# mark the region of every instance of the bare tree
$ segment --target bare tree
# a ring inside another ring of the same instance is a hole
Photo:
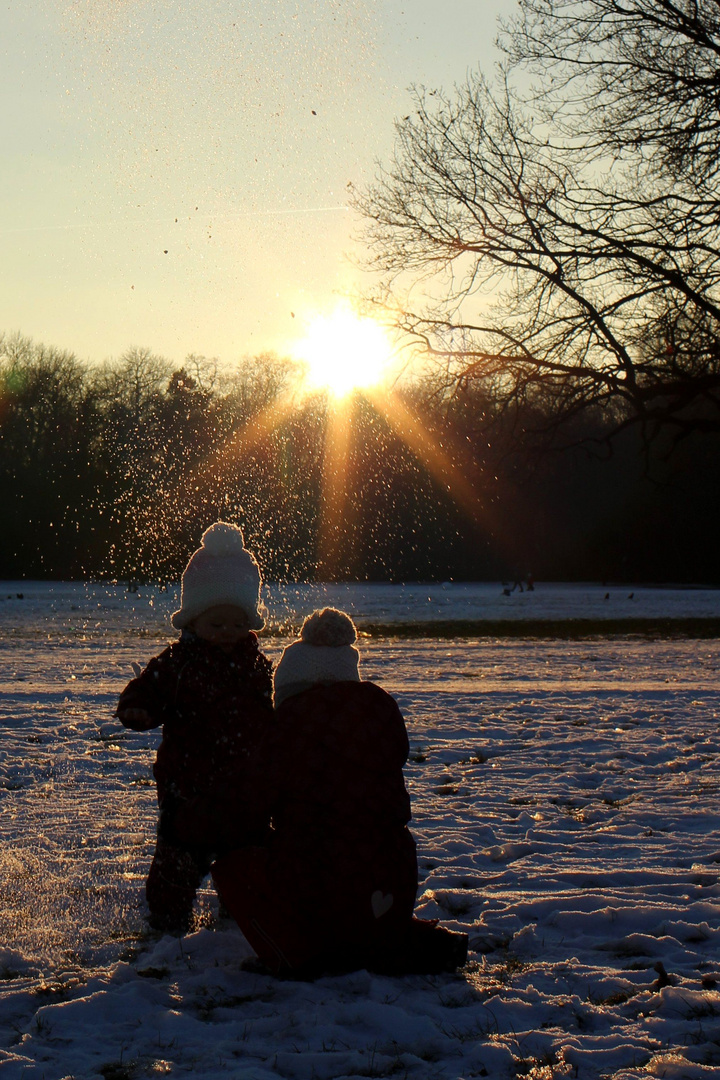
[[[248,355],[242,358],[232,372],[226,374],[222,386],[225,398],[227,419],[231,418],[234,426],[243,424],[289,392],[297,383],[299,376],[298,362],[270,351],[266,351],[255,355]]]
[[[82,414],[88,398],[85,385],[86,368],[72,353],[36,342],[29,338],[17,334],[9,336],[0,335],[0,386],[5,391],[2,410],[4,423],[0,432],[0,443],[13,447],[12,456],[16,463],[21,461],[37,464],[38,460],[52,460],[75,444],[77,436],[77,417]]]
[[[126,423],[134,425],[136,433],[147,419],[167,385],[173,369],[170,360],[152,353],[147,347],[131,347],[125,351],[118,361],[107,363],[99,372],[97,378],[99,392],[125,414]]]
[[[199,391],[210,394],[214,393],[218,380],[218,372],[219,362],[217,357],[208,358],[203,355],[190,353],[185,358],[184,367]]]
[[[657,135],[652,163],[642,144],[624,143],[631,118],[611,83],[613,49],[622,58],[632,43],[630,12],[647,12],[644,41],[655,24],[650,11],[702,6],[637,0],[523,0],[524,19],[505,40],[515,62],[537,67],[545,57],[549,81],[527,98],[512,89],[508,79],[493,92],[480,76],[471,78],[451,96],[417,91],[414,112],[398,124],[395,159],[355,201],[366,219],[372,266],[382,272],[384,303],[391,297],[401,311],[399,323],[419,340],[444,372],[447,392],[458,392],[472,381],[491,391],[500,409],[528,416],[528,406],[537,405],[551,431],[590,407],[603,412],[608,432],[639,421],[650,434],[670,424],[679,433],[700,429],[720,431],[720,221],[717,196],[697,170],[680,169],[696,150],[711,176],[709,125],[701,143],[686,143],[685,157]],[[659,124],[671,121],[658,88],[651,104]],[[602,13],[615,13],[614,33],[628,38],[610,45]],[[697,46],[710,66],[715,43],[697,36]],[[426,299],[421,310],[405,298],[416,294],[421,279]],[[648,45],[645,75],[650,81],[653,51]],[[607,98],[601,102],[598,80],[607,82]],[[642,93],[642,58],[635,90]],[[550,53],[557,29],[557,57]]]
[[[713,180],[720,168],[720,0],[519,0],[519,14],[505,22],[500,42],[512,65],[518,65],[537,77],[533,100],[567,135],[584,137],[587,146],[597,145],[604,153],[609,146],[620,156],[641,151],[648,162],[674,173],[694,174],[695,180]]]

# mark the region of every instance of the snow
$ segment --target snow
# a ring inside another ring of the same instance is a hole
[[[358,626],[383,626],[424,622],[545,620],[720,619],[720,588],[635,586],[629,585],[542,583],[532,591],[512,590],[512,584],[446,582],[421,584],[352,583],[330,584],[268,584],[264,589],[268,628],[272,633],[287,628],[297,629],[308,612],[320,606],[335,606],[352,613]],[[179,586],[169,586],[166,591],[140,586],[136,593],[121,585],[6,581],[0,583],[0,627],[7,633],[17,633],[30,618],[33,626],[45,623],[49,635],[106,629],[111,635],[130,629],[160,634],[169,633],[168,616],[179,607]]]
[[[407,770],[422,877],[417,912],[470,933],[470,963],[457,975],[393,978],[361,972],[309,982],[279,981],[240,966],[252,953],[234,923],[217,917],[217,902],[209,885],[199,897],[199,930],[182,938],[149,934],[144,923],[143,884],[154,840],[155,796],[150,767],[158,735],[127,732],[111,716],[134,661],[143,663],[172,636],[166,617],[177,605],[177,593],[96,585],[0,583],[0,963],[0,1073],[4,1080],[110,1080],[180,1074],[208,1078],[356,1078],[578,1077],[582,1080],[720,1077],[720,830],[718,800],[720,648],[716,639],[619,635],[572,639],[480,636],[445,639],[362,638],[363,673],[395,694],[407,718],[412,750]],[[271,628],[297,623],[313,605],[329,603],[350,609],[360,624],[445,619],[575,619],[613,617],[718,618],[720,591],[553,585],[505,598],[499,585],[271,587],[266,598]],[[280,631],[263,646],[276,659],[288,639]]]

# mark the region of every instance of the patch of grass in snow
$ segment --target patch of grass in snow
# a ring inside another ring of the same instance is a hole
[[[445,1051],[435,1046],[426,1046],[421,1048],[417,1048],[413,1051],[414,1055],[424,1062],[431,1063],[438,1062],[443,1058]]]
[[[635,800],[631,799],[620,799],[607,796],[602,798],[602,803],[607,806],[616,809],[622,808],[625,804]]]
[[[522,1057],[515,1060],[514,1065],[517,1076],[524,1077],[528,1080],[552,1080],[556,1075],[556,1070],[559,1064],[555,1056],[548,1051],[536,1057]]]
[[[587,1000],[593,1005],[597,1007],[608,1006],[613,1006],[625,1003],[632,997],[636,995],[637,991],[618,990],[604,996],[600,992],[596,992],[591,989],[588,991]]]
[[[499,1034],[499,1023],[493,1013],[488,1008],[486,1017],[482,1020],[478,1020],[471,1026],[464,1028],[460,1028],[450,1025],[440,1024],[439,1029],[446,1037],[462,1044],[484,1042],[496,1038]]]
[[[716,1000],[710,997],[703,997],[701,1001],[697,1002],[689,1003],[686,1012],[687,1018],[695,1020],[709,1017],[714,1017],[720,1015],[720,999],[715,995]]]
[[[389,1063],[382,1067],[375,1061],[375,1055],[378,1048],[374,1048],[371,1053],[371,1060],[367,1066],[354,1067],[358,1076],[365,1076],[379,1080],[384,1077],[395,1077],[399,1080],[407,1080],[409,1075],[407,1066],[402,1060],[399,1051],[395,1049],[395,1056]]]
[[[234,995],[226,995],[221,992],[213,993],[209,988],[203,988],[197,999],[193,1002],[193,1007],[200,1020],[207,1022],[211,1021],[217,1009],[233,1009],[251,1002],[261,1002],[266,1003],[272,1001],[275,996],[275,988],[267,984],[263,984],[257,991]],[[243,1039],[247,1038],[247,1032],[243,1031]]]
[[[480,998],[478,991],[470,984],[464,983],[460,988],[448,987],[446,991],[440,992],[438,996],[441,1005],[447,1009],[455,1009],[471,1007],[477,1004]],[[479,1030],[484,1031],[486,1030],[485,1026],[478,1022]],[[487,1030],[496,1031],[496,1026],[490,1026]]]
[[[71,987],[67,984],[56,981],[51,982],[42,982],[31,991],[35,996],[43,998],[52,998],[56,1000],[62,1000],[66,998],[70,991]],[[43,1019],[40,1016],[39,1020]]]
[[[144,950],[145,946],[136,940],[127,944],[125,948],[121,950],[118,956],[119,961],[130,964],[133,964]]]
[[[99,1067],[98,1072],[105,1080],[133,1080],[137,1073],[139,1067],[139,1063],[135,1061],[124,1063],[121,1061],[107,1063]]]
[[[515,953],[510,952],[509,948],[503,948],[500,952],[501,958],[500,962],[490,965],[486,968],[492,979],[496,981],[499,985],[505,986],[512,981],[514,977],[527,969],[529,962],[522,959]]]
[[[36,1034],[46,1038],[50,1036],[52,1029],[51,1023],[41,1014],[37,1014],[34,1018],[32,1026]]]
[[[556,806],[559,811],[578,821],[583,821],[582,815],[587,808],[588,802],[585,800],[578,801],[571,798],[561,798],[553,797],[549,799],[550,804]]]
[[[489,760],[489,756],[481,748],[476,748],[470,757],[459,759],[458,764],[471,764],[476,765],[485,763]]]

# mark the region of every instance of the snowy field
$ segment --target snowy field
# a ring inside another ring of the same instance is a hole
[[[559,621],[568,620],[616,621],[626,619],[720,619],[720,589],[666,587],[656,588],[620,585],[542,583],[531,592],[494,583],[480,583],[285,585],[269,584],[264,591],[268,628],[273,634],[286,628],[297,629],[306,614],[318,606],[333,605],[351,612],[360,627],[452,622],[456,620],[500,622],[523,620]],[[50,637],[86,631],[96,633],[106,628],[111,635],[129,630],[161,635],[168,632],[169,614],[179,607],[179,588],[173,585],[164,592],[141,586],[133,593],[125,587],[100,584],[20,582],[0,582],[0,633],[19,633],[27,625],[34,634],[43,623]]]
[[[398,698],[407,720],[412,750],[407,771],[422,875],[417,911],[470,934],[471,961],[459,975],[395,978],[359,973],[309,982],[279,981],[241,968],[250,951],[235,924],[219,919],[212,889],[200,895],[197,931],[181,939],[146,933],[142,887],[153,844],[155,796],[150,769],[158,734],[125,732],[112,717],[117,694],[131,675],[131,661],[144,662],[165,644],[176,594],[106,588],[5,582],[0,585],[0,1042],[1,1080],[121,1080],[169,1075],[301,1080],[371,1077],[619,1080],[720,1077],[720,823],[718,819],[720,644],[717,639],[651,638],[628,635],[576,639],[477,637],[445,639],[363,638],[363,676],[377,680]],[[575,618],[631,617],[718,618],[720,591],[539,585],[534,593],[504,597],[499,585],[303,587],[270,590],[267,600],[271,628],[295,623],[313,605],[332,602],[351,609],[361,624],[444,619]],[[287,640],[281,634],[267,638],[266,651],[275,660]]]

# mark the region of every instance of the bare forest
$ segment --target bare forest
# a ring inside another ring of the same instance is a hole
[[[296,375],[294,363],[270,354],[247,358],[228,374],[205,358],[190,355],[180,369],[146,349],[131,349],[118,360],[100,367],[84,364],[70,354],[17,337],[3,339],[0,355],[0,492],[4,517],[0,540],[0,577],[73,579],[89,576],[128,581],[175,580],[206,523],[218,517],[240,522],[269,579],[490,580],[534,574],[536,578],[708,582],[717,580],[715,528],[719,440],[699,431],[676,443],[670,433],[656,438],[650,461],[638,428],[630,427],[605,446],[603,413],[588,411],[574,422],[575,446],[562,452],[540,452],[530,431],[539,414],[534,404],[520,425],[477,383],[458,395],[445,395],[432,374],[408,382],[398,395],[429,446],[441,447],[446,470],[428,470],[422,456],[365,397],[355,398],[343,486],[345,511],[337,523],[334,563],[324,565],[318,543],[325,490],[327,413],[333,404],[321,394],[297,400],[293,408],[273,416],[273,406],[291,391]]]

